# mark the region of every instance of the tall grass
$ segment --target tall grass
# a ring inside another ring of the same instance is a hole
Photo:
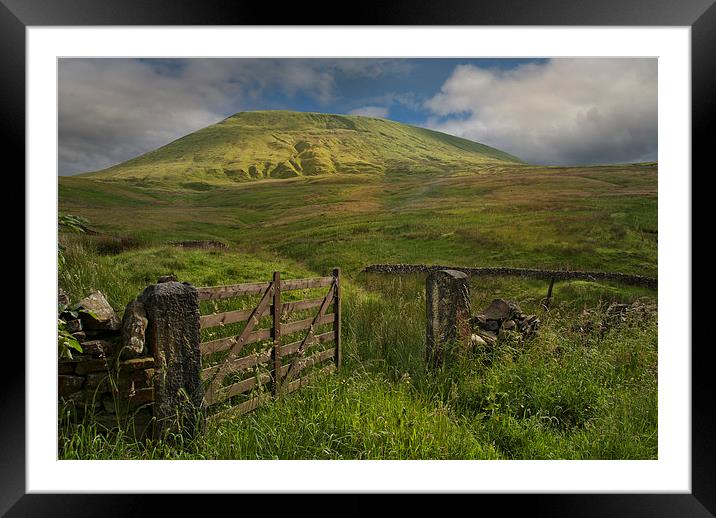
[[[472,280],[472,305],[476,311],[497,296],[519,301],[524,311],[537,313],[543,322],[538,335],[527,342],[501,341],[496,348],[479,350],[466,357],[452,356],[440,370],[425,367],[425,297],[423,276],[388,277],[360,276],[343,282],[343,325],[344,365],[340,373],[315,380],[295,393],[283,396],[250,414],[224,418],[210,424],[205,433],[190,441],[135,441],[130,433],[101,434],[89,421],[62,438],[61,458],[214,459],[646,459],[657,458],[657,319],[629,320],[602,335],[580,333],[571,329],[584,308],[656,295],[648,290],[580,281],[557,283],[550,313],[538,309],[547,284],[536,281],[503,278]],[[101,289],[115,307],[121,307],[157,276],[171,270],[183,280],[205,285],[268,279],[275,268],[288,277],[316,276],[299,264],[277,258],[243,255],[234,251],[181,250],[165,246],[124,251],[115,255],[100,255],[80,238],[67,246],[67,263],[60,275],[60,284],[75,300],[92,288]]]

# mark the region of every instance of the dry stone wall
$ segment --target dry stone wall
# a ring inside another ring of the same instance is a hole
[[[472,344],[478,346],[494,346],[501,337],[511,334],[523,340],[532,336],[537,332],[541,320],[535,315],[524,314],[516,302],[502,299],[494,299],[485,309],[471,318],[470,323],[472,327]]]
[[[96,291],[72,306],[78,318],[66,311],[60,315],[67,323],[67,328],[80,343],[83,352],[58,359],[58,397],[62,414],[70,413],[72,423],[89,417],[102,428],[111,429],[121,425],[134,424],[133,428],[140,436],[148,432],[153,416],[155,361],[145,345],[144,336],[147,321],[136,301],[130,304],[122,322],[118,317],[101,292]],[[64,306],[70,305],[66,295],[60,293],[58,300]]]
[[[454,270],[466,273],[471,276],[519,276],[531,278],[564,280],[573,279],[599,281],[611,281],[654,289],[658,287],[658,279],[637,275],[632,275],[615,272],[576,271],[560,270],[549,270],[503,267],[461,267],[434,265],[393,264],[376,264],[365,267],[363,272],[368,273],[396,274],[425,273],[441,270]]]
[[[173,275],[161,276],[158,283],[149,286],[134,300],[128,304],[121,321],[101,292],[96,291],[72,306],[64,292],[59,294],[60,319],[67,323],[65,327],[81,345],[81,353],[58,359],[58,394],[62,415],[71,414],[66,422],[71,425],[88,417],[90,421],[109,429],[121,427],[140,436],[150,433],[155,437],[168,433],[192,436],[203,429],[205,418],[203,403],[204,388],[201,381],[200,322],[197,290],[190,283],[179,283]]]

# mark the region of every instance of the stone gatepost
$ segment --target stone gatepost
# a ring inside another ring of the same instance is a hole
[[[468,276],[462,272],[454,270],[440,270],[431,273],[426,279],[427,333],[427,359],[435,365],[440,365],[444,359],[446,347],[451,344],[455,344],[459,347],[468,350],[470,341],[470,300]]]
[[[148,321],[146,340],[150,350],[154,357],[156,373],[154,384],[154,415],[156,419],[155,437],[159,437],[165,432],[182,433],[186,438],[201,430],[204,424],[203,393],[200,375],[201,368],[200,337],[200,320],[197,289],[187,283],[171,281],[148,286],[137,299],[144,304]]]

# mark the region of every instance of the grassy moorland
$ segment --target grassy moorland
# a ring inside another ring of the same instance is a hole
[[[337,175],[260,181],[213,187],[205,191],[167,187],[139,187],[127,182],[108,182],[76,177],[59,179],[60,210],[86,217],[101,231],[138,235],[153,240],[214,239],[234,244],[242,251],[264,250],[301,262],[315,271],[325,271],[337,265],[351,274],[374,262],[413,262],[475,266],[518,266],[606,270],[656,276],[657,226],[657,169],[655,164],[571,168],[501,165],[488,172],[470,174],[446,173],[410,173]]]
[[[336,265],[345,271],[343,306],[344,366],[340,373],[319,380],[252,413],[211,423],[206,434],[189,443],[137,443],[124,434],[103,436],[87,423],[62,439],[61,458],[326,459],[649,459],[657,457],[657,318],[631,319],[601,334],[575,331],[586,307],[598,315],[610,302],[656,301],[655,291],[609,283],[578,281],[556,283],[553,307],[547,313],[539,307],[547,283],[515,278],[475,278],[471,285],[473,308],[482,308],[495,297],[511,298],[543,321],[538,335],[525,343],[502,341],[497,347],[450,361],[439,371],[425,368],[424,276],[384,277],[360,273],[365,265],[384,262],[589,269],[657,276],[657,166],[653,163],[583,167],[536,167],[446,138],[431,169],[425,166],[426,151],[410,151],[419,138],[439,139],[432,134],[389,135],[376,141],[391,151],[368,160],[372,128],[343,129],[339,140],[329,146],[324,141],[335,130],[324,121],[312,130],[290,128],[277,136],[307,134],[305,140],[346,160],[331,160],[336,169],[313,174],[294,156],[294,177],[227,175],[184,168],[188,155],[171,155],[171,145],[100,174],[59,179],[59,211],[86,217],[102,235],[64,236],[66,261],[59,271],[59,283],[75,301],[92,289],[101,289],[118,311],[149,283],[170,272],[198,286],[267,280],[275,269],[285,278],[325,275]],[[278,153],[266,159],[280,165],[281,153],[296,153],[262,138],[256,129],[236,129],[254,153],[229,156],[247,173],[260,153]],[[210,155],[190,158],[197,168],[223,161],[233,144],[218,133]],[[185,239],[215,239],[230,245],[227,250],[184,250],[165,243]],[[335,166],[356,162],[359,157],[377,167]],[[472,159],[454,149],[457,144],[466,148]],[[190,136],[175,142],[190,147]],[[182,182],[181,170],[190,172]]]

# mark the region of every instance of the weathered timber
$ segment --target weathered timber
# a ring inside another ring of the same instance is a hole
[[[281,316],[284,318],[290,315],[295,312],[319,307],[323,304],[324,297],[321,298],[311,299],[293,302],[289,302],[282,304],[282,311]]]
[[[245,345],[271,336],[271,330],[265,330],[255,333],[252,332],[255,327],[258,323],[261,315],[268,309],[268,304],[273,292],[272,282],[268,284],[258,305],[252,311],[244,328],[238,336],[215,340],[210,342],[203,343],[201,349],[203,355],[230,349],[230,356],[237,356]]]
[[[200,350],[203,357],[229,350],[229,354],[220,363],[203,369],[200,376],[205,383],[204,401],[207,406],[223,401],[272,381],[272,392],[275,396],[289,389],[293,391],[306,383],[313,375],[333,371],[340,364],[339,360],[322,369],[315,368],[309,375],[297,380],[291,380],[293,375],[335,357],[341,353],[337,347],[317,352],[304,359],[305,353],[314,345],[332,341],[340,341],[340,326],[334,324],[340,317],[339,283],[340,269],[334,269],[332,276],[309,279],[282,280],[279,272],[275,272],[271,282],[240,284],[228,286],[198,288],[199,300],[210,300],[248,295],[263,294],[260,303],[252,310],[235,310],[200,317],[200,327],[207,328],[248,321],[241,333],[237,336],[222,338],[200,344]],[[283,303],[281,299],[281,291],[309,289],[330,287],[325,297]],[[251,378],[245,379],[224,387],[226,375],[243,372],[257,365],[271,362],[271,374],[265,372]],[[226,411],[212,414],[211,419],[230,413],[243,413],[254,409],[270,397],[264,393]],[[273,342],[271,350],[239,357],[243,347],[249,343],[269,339]],[[315,317],[282,324],[281,320],[296,312],[314,309],[319,308]],[[282,344],[284,335],[300,332],[308,328],[308,333],[300,340],[286,345]],[[272,322],[269,329],[254,330],[261,318],[270,314]],[[316,335],[317,327],[334,323],[333,330]],[[291,364],[283,366],[283,358],[288,355],[293,355]]]
[[[213,340],[214,341],[204,342],[200,344],[200,350],[203,357],[215,353],[225,351],[235,346],[240,345],[239,349],[233,353],[237,356],[243,346],[263,340],[267,340],[271,338],[271,329],[262,329],[250,333],[241,340],[241,335]]]
[[[273,276],[274,296],[272,308],[272,330],[273,346],[272,350],[273,364],[273,391],[276,396],[280,393],[280,387],[281,383],[279,374],[282,366],[280,346],[281,342],[281,322],[280,324],[282,310],[281,291],[281,283],[280,272],[276,271]]]
[[[200,325],[202,329],[226,325],[234,323],[247,321],[251,316],[253,312],[253,309],[244,309],[242,310],[238,310],[215,314],[207,315],[202,315],[200,318]],[[257,316],[264,317],[270,313],[270,309],[266,308],[262,314]]]
[[[221,411],[213,413],[208,417],[209,420],[214,421],[231,416],[243,414],[254,410],[271,399],[268,395],[263,394],[254,397],[244,402]]]
[[[334,358],[335,360],[335,366],[337,370],[341,368],[342,361],[341,324],[342,320],[341,315],[341,285],[340,287],[341,272],[340,268],[336,268],[333,270],[334,284],[334,326],[336,353]]]
[[[265,330],[255,333],[251,332],[258,323],[260,315],[266,310],[274,292],[274,284],[270,282],[263,295],[261,300],[254,310],[242,332],[236,338],[231,338],[221,344],[216,344],[222,340],[211,342],[216,346],[220,346],[229,351],[224,364],[218,369],[210,382],[206,392],[208,400],[211,400],[223,381],[224,376],[230,368],[229,366],[233,359],[237,358],[243,348],[250,340],[255,341],[268,338],[273,334],[272,329]],[[259,338],[257,337],[263,334],[266,338]]]
[[[243,380],[226,387],[212,388],[211,387],[206,391],[205,399],[208,405],[212,405],[224,401],[229,398],[243,393],[248,391],[259,385],[263,385],[271,380],[271,376],[268,374],[261,374],[257,376]]]
[[[271,351],[266,351],[261,353],[249,355],[227,362],[208,367],[202,370],[201,374],[202,380],[206,380],[210,378],[221,369],[225,367],[227,372],[239,372],[244,371],[252,367],[268,362],[272,357]]]
[[[246,413],[255,409],[262,404],[269,400],[264,396],[255,396],[255,397],[238,405],[234,407],[236,413],[241,414]]]
[[[317,352],[310,356],[299,360],[296,365],[291,376],[295,375],[306,369],[314,366],[326,360],[334,357],[336,350],[335,346],[332,348]],[[285,378],[284,382],[290,381],[290,377],[286,376],[289,374],[289,364],[281,369],[281,377]]]
[[[555,280],[555,278],[551,277],[549,286],[548,291],[546,297],[543,302],[543,306],[545,309],[549,309],[551,303],[553,288]]]
[[[250,283],[213,287],[205,287],[197,288],[199,300],[212,300],[249,295],[253,295],[263,293],[269,286],[271,282],[262,282],[258,283]]]
[[[335,314],[328,314],[317,320],[313,318],[310,318],[286,324],[281,324],[281,329],[282,335],[286,335],[307,329],[312,326],[315,327],[334,322],[335,318]]]
[[[285,378],[290,379],[292,375],[293,370],[295,370],[296,363],[303,355],[307,346],[314,342],[315,335],[315,331],[322,321],[328,317],[334,317],[330,319],[331,323],[335,318],[335,314],[325,315],[325,312],[332,301],[335,291],[335,284],[333,284],[325,298],[318,312],[312,320],[308,327],[309,331],[303,340],[297,351],[297,357],[292,361]]]
[[[333,284],[333,276],[328,277],[324,277],[308,279],[297,279],[284,281],[282,287],[283,291],[289,291],[303,289],[327,287]]]
[[[284,356],[295,353],[300,347],[303,342],[303,339],[285,345],[281,347],[281,354]],[[333,330],[314,336],[314,344],[318,344],[323,343],[330,341],[335,340],[335,332]]]

